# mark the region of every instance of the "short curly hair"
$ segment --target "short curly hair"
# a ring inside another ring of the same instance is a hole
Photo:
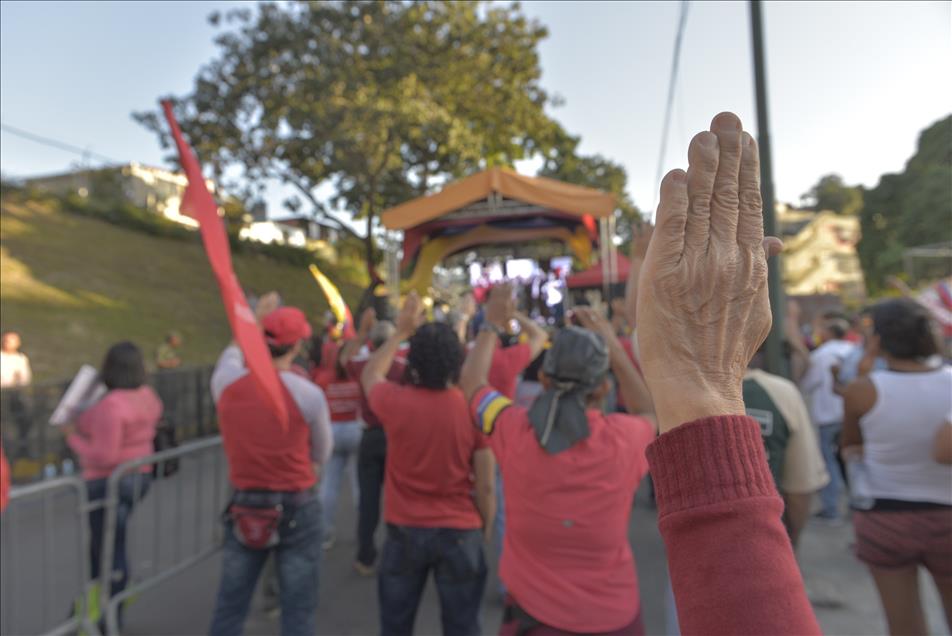
[[[404,381],[410,384],[424,388],[440,390],[458,382],[464,356],[463,347],[457,335],[450,326],[444,323],[430,322],[419,327],[411,338]]]

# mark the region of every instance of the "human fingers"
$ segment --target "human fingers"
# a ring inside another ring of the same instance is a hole
[[[685,241],[688,246],[702,247],[707,245],[710,239],[711,208],[718,165],[718,138],[714,133],[706,131],[696,134],[688,148],[689,166],[687,173],[687,190],[689,202],[689,211],[686,222]]]
[[[669,172],[662,181],[660,188],[660,201],[657,214],[655,230],[649,248],[649,252],[659,265],[672,266],[679,262],[685,249],[685,231],[689,204],[687,182],[687,174],[682,170],[677,169]]]
[[[710,213],[711,233],[712,239],[723,244],[734,245],[737,239],[739,200],[739,180],[743,142],[741,121],[734,113],[724,112],[714,117],[711,124],[711,131],[716,135],[718,142],[718,162],[716,176],[714,182]]]
[[[784,248],[783,243],[778,237],[769,236],[762,239],[761,244],[767,259],[780,254]]]
[[[749,133],[742,133],[742,150],[739,181],[739,210],[736,239],[738,244],[750,246],[760,244],[764,237],[763,216],[763,204],[760,185],[760,173],[759,150],[756,142]]]

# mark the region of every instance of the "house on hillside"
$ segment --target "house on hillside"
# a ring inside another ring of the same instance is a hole
[[[87,170],[79,169],[68,172],[25,179],[24,185],[60,195],[75,194],[85,197],[99,189],[108,189],[110,195],[121,197],[134,205],[157,213],[172,221],[191,227],[197,227],[197,223],[192,218],[182,214],[180,208],[184,192],[188,182],[184,174],[133,162],[132,163]],[[211,180],[205,180],[210,192],[215,192],[215,183]]]
[[[323,257],[332,260],[336,258],[335,244],[339,238],[339,231],[336,227],[308,216],[294,216],[267,220],[261,219],[253,221],[240,230],[239,237],[244,240],[256,241],[261,243],[287,245],[320,252]]]
[[[834,294],[847,303],[859,303],[865,298],[865,283],[856,248],[861,235],[859,217],[840,215],[829,211],[817,212],[798,210],[781,207],[778,211],[778,222],[784,243],[783,262],[783,279],[786,292],[791,295],[802,296],[821,294]]]

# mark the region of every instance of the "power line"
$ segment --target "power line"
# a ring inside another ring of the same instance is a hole
[[[667,100],[660,151],[656,174],[655,187],[658,188],[660,184],[665,157],[670,125],[678,71],[681,46],[689,7],[689,0],[682,0],[678,28],[675,40],[674,49]],[[656,197],[659,196],[656,189]],[[657,202],[654,209],[657,210]]]
[[[91,151],[74,146],[65,142],[41,136],[0,122],[0,128],[4,131],[28,140],[82,156],[95,158],[100,161],[108,163],[124,163],[119,161]]]

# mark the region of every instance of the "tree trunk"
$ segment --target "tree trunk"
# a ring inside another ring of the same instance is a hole
[[[365,244],[365,256],[367,268],[373,278],[374,264],[374,247],[372,231],[375,214],[372,207],[368,211],[366,219],[366,235],[364,240]]]

